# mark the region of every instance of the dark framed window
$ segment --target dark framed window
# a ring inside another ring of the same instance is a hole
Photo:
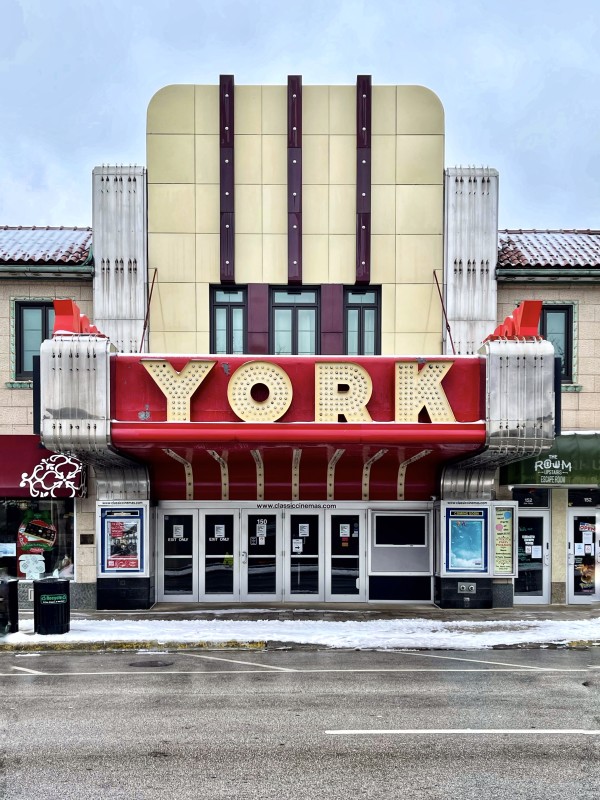
[[[345,318],[345,354],[350,355],[380,355],[380,288],[365,289],[346,288],[344,298],[345,306],[344,310]]]
[[[246,352],[247,329],[247,294],[245,288],[235,288],[227,289],[214,287],[212,291],[211,306],[211,354],[242,354]]]
[[[271,289],[271,353],[278,355],[313,355],[318,354],[319,333],[318,329],[319,309],[319,293],[317,289],[276,289]]]
[[[561,363],[561,382],[566,383],[573,383],[573,305],[550,305],[543,305],[540,327],[541,335],[554,345],[556,356],[560,357]]]
[[[54,321],[54,309],[52,301],[44,302],[40,301],[36,302],[18,301],[15,305],[15,379],[20,380],[33,380],[33,356],[39,356],[41,342],[52,336]]]

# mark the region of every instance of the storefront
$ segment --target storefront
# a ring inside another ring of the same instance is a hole
[[[201,602],[436,602],[449,608],[512,604],[512,580],[516,573],[516,503],[494,500],[493,487],[496,466],[552,444],[554,411],[552,347],[538,338],[515,335],[515,321],[487,341],[480,356],[364,357],[189,356],[119,353],[61,300],[57,305],[57,334],[42,346],[42,436],[46,445],[75,454],[95,469],[97,493],[98,607],[105,608],[147,607],[156,601]]]
[[[41,446],[37,436],[17,435],[0,436],[0,571],[7,576],[19,578],[22,585],[21,596],[25,603],[29,600],[30,582],[44,575],[52,575],[74,579],[76,570],[74,541],[75,519],[75,499],[85,494],[85,474],[81,462],[69,455],[52,453]]]
[[[510,465],[501,472],[501,483],[512,487],[512,496],[519,502],[518,576],[515,582],[515,602],[547,603],[551,600],[577,605],[600,601],[600,491],[598,486],[600,433],[571,432],[557,436],[549,453]]]

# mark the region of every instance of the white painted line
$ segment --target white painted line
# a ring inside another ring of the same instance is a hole
[[[509,667],[518,667],[524,670],[543,671],[555,671],[554,668],[537,667],[535,666],[514,664],[509,662],[499,662],[480,659],[475,659],[463,657],[449,656],[409,651],[401,651],[403,655],[408,655],[427,658],[458,661],[472,663],[487,664],[497,666],[501,666],[505,665]]]
[[[331,735],[442,735],[446,734],[455,735],[489,735],[517,734],[536,735],[586,735],[593,736],[600,735],[600,730],[575,729],[477,729],[465,728],[467,729],[386,729],[326,730],[325,733]]]
[[[286,672],[297,672],[298,670],[292,668],[288,668],[268,665],[259,663],[226,658],[220,657],[216,657],[193,653],[183,653],[183,655],[203,659],[215,661],[231,663],[243,665],[261,667],[267,670],[272,670]]]
[[[22,667],[14,666],[10,667],[12,669],[35,675],[46,675],[47,673],[30,669]]]
[[[232,670],[171,670],[157,669],[148,670],[136,669],[116,671],[55,672],[57,673],[27,671],[33,674],[49,678],[58,677],[73,677],[139,675],[152,675],[157,677],[163,675],[197,675],[204,676],[260,674],[285,674],[286,668],[272,668],[276,671],[269,672],[262,667],[258,669]],[[286,670],[296,676],[316,674],[329,674],[333,673],[346,674],[413,674],[417,673],[440,674],[450,673],[471,674],[524,673],[522,669],[516,668],[496,669],[488,667],[483,669],[474,668],[462,669],[444,668],[440,669],[432,668],[366,669],[318,669]],[[580,673],[589,674],[588,668],[574,669],[553,670],[551,674],[557,676],[562,673]],[[0,673],[0,677],[25,677],[24,675],[9,673]]]

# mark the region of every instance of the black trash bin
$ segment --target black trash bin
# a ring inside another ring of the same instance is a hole
[[[34,595],[34,632],[42,635],[61,634],[67,633],[70,629],[70,580],[58,578],[44,578],[33,581]]]
[[[19,628],[18,621],[18,579],[0,576],[0,634],[5,633],[17,633]]]

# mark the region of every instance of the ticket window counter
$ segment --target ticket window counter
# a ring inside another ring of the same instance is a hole
[[[158,513],[158,563],[157,600],[163,602],[361,602],[366,600],[365,510],[339,511],[319,510],[311,511],[243,509],[233,508],[207,509],[162,507]]]

